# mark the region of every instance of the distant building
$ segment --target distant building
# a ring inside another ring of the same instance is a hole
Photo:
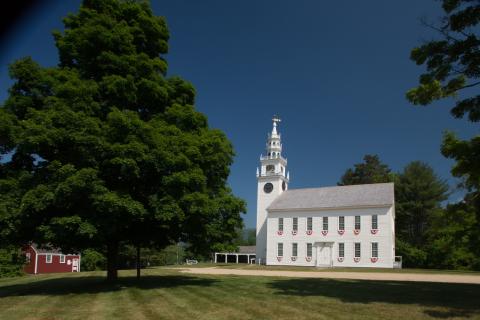
[[[272,133],[267,136],[266,155],[260,157],[261,168],[257,170],[257,213],[256,258],[257,263],[272,265],[307,266],[342,267],[378,267],[393,268],[395,259],[395,233],[394,184],[390,183],[299,189],[288,190],[289,174],[286,170],[288,160],[282,156],[281,136],[277,131],[278,118],[274,117]],[[319,147],[312,141],[312,147]]]
[[[24,252],[27,262],[24,268],[24,272],[31,274],[51,273],[74,272],[80,272],[81,255],[77,254],[64,254],[58,249],[47,249],[39,248],[34,244],[25,247]]]
[[[246,264],[254,263],[255,259],[255,250],[256,252],[255,246],[238,246],[237,252],[214,252],[214,263],[248,263]]]

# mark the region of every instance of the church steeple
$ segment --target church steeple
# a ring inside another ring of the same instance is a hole
[[[270,134],[268,134],[266,146],[266,156],[261,155],[260,160],[262,165],[259,171],[257,167],[257,177],[273,175],[278,175],[282,176],[288,180],[287,176],[286,167],[287,161],[282,155],[282,150],[281,135],[277,129],[278,125],[282,120],[277,116],[275,114],[272,120],[273,124],[272,130]]]
[[[277,131],[277,124],[282,121],[279,117],[275,115],[272,120],[273,122],[273,126],[271,134],[268,135],[266,152],[267,150],[267,156],[271,158],[277,158],[281,157],[282,146],[281,143],[281,136]]]
[[[266,155],[260,155],[261,168],[257,168],[256,177],[257,175],[257,201],[256,258],[259,263],[265,263],[266,255],[267,228],[266,223],[268,206],[279,196],[288,189],[289,175],[286,171],[287,159],[282,156],[282,149],[281,136],[277,129],[278,125],[281,121],[279,117],[275,116],[272,118],[273,124],[272,131],[268,134],[266,146]]]

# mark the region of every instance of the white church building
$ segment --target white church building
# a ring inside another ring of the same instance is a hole
[[[257,193],[256,263],[271,265],[336,267],[376,267],[393,268],[395,259],[395,228],[394,187],[393,183],[387,183],[296,189],[288,190],[289,174],[287,170],[287,159],[282,156],[281,136],[276,128],[281,119],[274,117],[272,133],[267,136],[266,154],[260,157],[261,166],[257,171],[258,188]]]

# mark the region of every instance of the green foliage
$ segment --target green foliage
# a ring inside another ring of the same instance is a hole
[[[105,270],[106,266],[106,259],[104,255],[97,251],[92,249],[87,249],[82,252],[81,261],[81,269],[82,271],[86,271]]]
[[[185,259],[187,258],[187,252],[185,246],[182,244],[176,244],[165,247],[161,250],[155,250],[147,251],[144,255],[149,266],[172,265],[177,264],[177,262],[181,264],[185,263]]]
[[[180,243],[178,244],[173,244],[161,249],[151,247],[145,248],[141,248],[140,255],[140,263],[141,267],[149,267],[169,265],[180,264],[184,263],[187,255],[185,244]],[[131,269],[136,268],[136,247],[129,245],[124,245],[119,254],[119,266],[123,269]]]
[[[254,228],[247,228],[239,230],[237,239],[235,244],[238,246],[254,246],[256,243],[256,229]]]
[[[448,205],[446,209],[438,212],[438,214],[433,221],[431,230],[429,237],[431,242],[428,247],[429,257],[429,267],[448,269],[480,269],[480,257],[475,254],[480,239],[476,227],[478,223],[476,219],[475,210],[471,202],[471,195],[468,195],[465,201],[455,204]]]
[[[365,163],[358,163],[354,165],[354,169],[347,169],[340,181],[337,185],[353,185],[364,184],[379,183],[390,182],[393,180],[393,176],[390,171],[389,167],[381,162],[378,155],[365,155],[363,159]]]
[[[420,76],[419,86],[407,91],[407,99],[417,105],[427,105],[436,100],[452,96],[456,96],[459,91],[479,85],[480,69],[479,59],[480,55],[480,41],[477,34],[478,30],[477,25],[480,18],[480,5],[476,2],[465,0],[452,1],[448,0],[443,0],[444,17],[440,26],[428,25],[440,33],[442,39],[427,42],[411,51],[410,58],[418,65],[426,65],[426,72]],[[469,120],[475,122],[480,120],[480,94],[470,98],[463,98],[458,100],[452,111],[452,115],[458,118],[468,115]]]
[[[395,254],[398,256],[402,256],[402,267],[411,268],[419,268],[426,267],[427,263],[427,255],[426,251],[421,248],[418,248],[413,246],[407,242],[403,241],[401,238],[397,237],[396,240]]]
[[[480,85],[480,44],[478,24],[480,20],[480,5],[478,1],[460,0],[443,0],[442,4],[445,14],[438,26],[428,25],[433,29],[439,32],[440,39],[427,42],[411,51],[411,59],[418,65],[424,65],[427,69],[420,77],[419,86],[407,92],[407,99],[415,105],[427,105],[436,100],[452,96],[457,98],[451,113],[455,118],[462,118],[466,116],[472,122],[480,122],[480,97],[474,89]],[[447,132],[444,136],[441,151],[445,157],[453,159],[455,163],[451,171],[454,176],[461,178],[470,195],[468,200],[476,215],[476,232],[480,234],[480,136],[476,135],[471,140],[459,140],[453,132]],[[472,265],[468,252],[462,253],[455,251],[459,256],[454,257],[448,266],[459,266]],[[480,256],[480,250],[478,246],[471,249],[476,255]],[[437,240],[437,249],[443,246]]]
[[[451,132],[446,132],[444,138],[441,150],[443,155],[456,161],[451,171],[454,176],[462,178],[464,181],[465,187],[469,190],[476,190],[477,199],[479,195],[478,191],[480,188],[480,135],[474,137],[470,140],[460,140]]]
[[[0,248],[0,277],[8,277],[22,275],[24,271],[22,270],[25,260],[24,256],[22,255],[21,250],[12,246],[9,246],[4,248]]]
[[[13,152],[12,162],[0,163],[0,180],[1,196],[0,215],[1,237],[12,242],[34,241],[38,243],[49,243],[66,251],[80,251],[86,248],[106,251],[109,277],[115,278],[117,257],[120,244],[164,247],[179,240],[190,243],[193,252],[206,253],[219,245],[232,242],[242,222],[239,212],[245,212],[245,203],[234,196],[226,184],[234,154],[232,145],[221,131],[208,128],[207,118],[193,108],[195,91],[192,85],[178,77],[166,78],[167,63],[162,56],[167,52],[169,35],[164,18],[154,16],[148,3],[116,0],[84,0],[79,12],[64,19],[65,30],[54,34],[60,58],[59,67],[43,68],[28,57],[14,62],[9,69],[14,82],[4,106],[0,111],[1,152]]]
[[[428,267],[439,268],[443,265],[432,262],[443,258],[432,259],[432,251],[430,247],[432,243],[436,238],[437,227],[440,226],[439,219],[444,213],[441,203],[448,198],[448,184],[439,178],[428,164],[418,161],[413,161],[406,166],[402,172],[397,174],[395,180],[396,240],[396,255],[402,255],[405,267]]]
[[[448,198],[448,184],[437,176],[428,164],[419,161],[415,161],[410,163],[404,168],[403,172],[399,173],[395,181],[396,219],[396,236],[415,248],[423,249],[427,241],[428,230],[431,227],[432,221],[441,209],[441,203]]]

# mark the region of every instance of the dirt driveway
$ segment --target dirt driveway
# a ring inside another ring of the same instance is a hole
[[[290,271],[234,269],[228,269],[216,267],[208,267],[206,268],[181,268],[179,272],[194,274],[223,275],[258,276],[286,277],[307,278],[351,279],[356,280],[403,281],[435,282],[450,283],[459,283],[480,284],[480,275],[441,274],[402,273],[376,272],[346,272],[324,271],[320,272],[310,271]]]

